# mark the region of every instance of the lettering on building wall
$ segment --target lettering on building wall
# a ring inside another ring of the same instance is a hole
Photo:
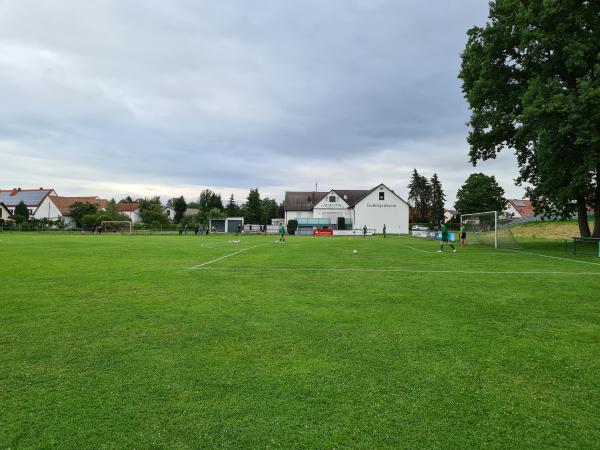
[[[391,208],[391,207],[395,208],[398,206],[395,204],[390,204],[372,203],[367,203],[366,207],[367,206],[369,208]]]
[[[315,208],[345,208],[342,204],[336,203],[321,203],[323,204],[316,205]]]

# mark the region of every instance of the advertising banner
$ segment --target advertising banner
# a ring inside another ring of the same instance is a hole
[[[318,229],[313,231],[313,235],[316,236],[331,236],[334,234],[332,229],[324,229],[326,230],[320,229],[320,230]]]

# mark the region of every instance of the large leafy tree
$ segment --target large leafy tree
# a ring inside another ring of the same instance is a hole
[[[69,210],[70,210],[69,215],[75,223],[77,227],[81,227],[85,224],[83,220],[84,216],[96,216],[98,211],[98,205],[86,202],[76,202],[70,205]]]
[[[180,197],[172,199],[172,206],[175,211],[174,218],[175,223],[180,223],[182,218],[183,218],[184,214],[187,209],[187,204],[183,196],[180,196]]]
[[[257,188],[251,188],[249,192],[245,206],[245,222],[252,224],[260,224],[262,217],[262,204],[259,192]]]
[[[439,225],[444,219],[445,204],[445,196],[440,180],[435,172],[430,181],[431,191],[431,219],[434,223]]]
[[[410,183],[408,184],[409,192],[409,200],[417,212],[418,220],[423,221],[429,221],[431,197],[431,187],[426,177],[422,176],[414,168]]]
[[[510,147],[516,152],[520,173],[517,184],[530,183],[526,191],[538,213],[566,217],[577,211],[581,236],[591,235],[587,218],[587,204],[593,205],[595,213],[594,236],[600,237],[600,32],[600,2],[576,0],[498,0],[490,2],[489,22],[483,27],[475,27],[468,31],[468,41],[462,57],[462,71],[463,91],[471,109],[469,142],[471,163],[492,158],[504,148]]]
[[[468,178],[463,185],[457,192],[457,200],[454,205],[455,209],[462,214],[491,211],[501,211],[505,209],[506,201],[503,188],[498,183],[494,176],[488,176],[482,173],[473,173]]]
[[[163,210],[159,197],[158,196],[148,199],[142,199],[138,200],[140,208],[140,214],[145,225],[152,227],[157,227],[161,225],[166,225],[169,223],[169,219]]]

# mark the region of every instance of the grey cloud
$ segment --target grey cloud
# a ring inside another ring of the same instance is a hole
[[[485,20],[487,5],[479,0],[422,2],[369,0],[288,1],[272,0],[257,3],[238,0],[217,2],[140,0],[99,2],[14,0],[0,4],[0,150],[8,184],[52,185],[70,195],[75,187],[102,194],[113,181],[116,193],[154,185],[168,196],[216,185],[227,191],[241,192],[254,185],[280,199],[285,188],[311,188],[316,176],[352,188],[369,180],[385,181],[403,190],[413,166],[426,172],[437,172],[453,186],[472,169],[468,166],[465,122],[469,116],[456,78],[468,28]],[[516,172],[512,160],[504,158],[486,164],[509,189]],[[41,162],[23,172],[22,159]],[[429,147],[431,155],[421,158]]]

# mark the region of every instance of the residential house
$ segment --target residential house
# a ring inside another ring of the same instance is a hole
[[[142,222],[142,218],[139,203],[135,202],[128,203],[117,203],[119,213],[126,215],[132,223],[138,223]]]
[[[40,187],[39,189],[26,189],[16,188],[8,190],[0,190],[0,202],[4,203],[5,207],[11,215],[14,214],[14,210],[19,203],[23,202],[28,209],[30,218],[41,219],[45,218],[50,220],[54,220],[60,217],[60,212],[50,199],[50,195],[56,195],[55,189],[45,189]]]

